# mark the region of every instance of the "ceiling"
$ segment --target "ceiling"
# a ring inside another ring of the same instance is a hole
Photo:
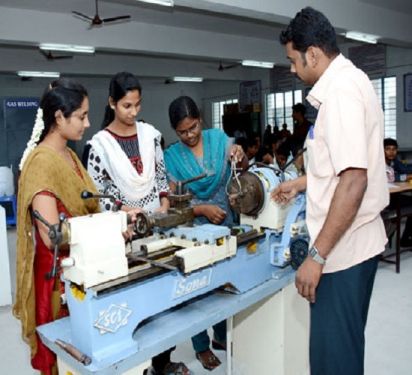
[[[275,0],[176,0],[173,8],[144,4],[135,0],[99,0],[99,13],[102,18],[123,15],[131,15],[131,21],[111,24],[91,29],[88,23],[72,15],[73,10],[92,16],[95,12],[94,0],[0,0],[0,72],[12,73],[17,70],[57,70],[63,73],[78,75],[108,75],[120,70],[138,71],[140,76],[166,77],[173,75],[200,75],[208,79],[243,79],[257,74],[257,69],[236,68],[218,71],[219,61],[225,66],[246,59],[270,61],[286,65],[283,48],[277,41],[279,33],[299,9],[306,5],[305,1],[294,0],[287,2]],[[389,8],[386,0],[312,0],[311,5],[325,13],[339,32],[346,30],[356,30],[381,36],[383,42],[391,45],[412,47],[412,0],[391,0]],[[38,52],[37,46],[41,42],[91,45],[96,47],[96,53],[91,56],[75,55],[73,59],[50,61]]]
[[[361,0],[361,2],[370,4],[376,6],[391,10],[394,10],[398,12],[405,13],[412,16],[412,1],[398,0],[393,0],[389,1],[385,0]]]

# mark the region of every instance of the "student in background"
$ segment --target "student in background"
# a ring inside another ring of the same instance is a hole
[[[270,144],[272,136],[273,136],[273,130],[272,125],[268,124],[265,129],[263,136],[263,145],[266,145]]]
[[[298,174],[298,176],[302,176],[305,175],[306,171],[305,173],[304,157],[305,149],[301,149],[297,150],[296,149],[291,151],[294,159],[294,165]]]
[[[391,138],[384,138],[384,144],[385,160],[387,165],[393,169],[395,177],[395,181],[399,181],[403,180],[404,181],[412,179],[412,165],[408,165],[403,163],[398,157],[398,144],[396,140]]]
[[[388,182],[396,182],[410,180],[412,177],[412,166],[402,163],[397,156],[398,148],[398,144],[396,140],[391,138],[384,138],[384,149],[387,172]],[[401,247],[412,247],[412,217],[408,216],[405,225],[400,241]],[[401,199],[400,205],[404,206],[412,206],[412,198],[407,195],[402,195],[397,199]],[[391,208],[396,208],[393,202],[390,203]]]
[[[291,133],[288,129],[288,126],[285,122],[282,126],[282,130],[280,130],[279,134],[279,138],[282,139],[289,139],[287,138],[291,137]]]
[[[294,123],[293,133],[292,138],[293,138],[293,142],[296,146],[296,149],[302,149],[309,129],[313,124],[305,118],[306,111],[306,107],[301,103],[296,103],[292,108],[292,116]]]
[[[257,154],[259,150],[259,144],[256,138],[255,137],[251,138],[247,138],[241,137],[240,138],[236,138],[235,143],[241,145],[244,152],[248,160],[249,165],[250,165],[254,164],[257,160],[256,159]]]

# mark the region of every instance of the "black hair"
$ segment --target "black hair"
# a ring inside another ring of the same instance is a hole
[[[304,116],[306,112],[306,108],[304,104],[300,103],[296,103],[296,104],[292,106],[292,110],[293,112],[297,112],[302,114]]]
[[[258,142],[256,138],[258,137],[257,133],[255,137],[255,133],[252,137],[247,137],[247,146],[249,147],[253,147],[258,145]]]
[[[247,152],[247,144],[248,142],[246,137],[238,137],[236,138],[235,139],[235,144],[240,145],[245,153]]]
[[[109,97],[116,103],[124,97],[129,91],[138,90],[140,95],[142,94],[142,88],[140,83],[136,76],[131,73],[127,72],[119,72],[113,76],[110,82],[109,89]],[[109,125],[115,118],[114,111],[107,103],[105,110],[104,118],[101,127],[102,129]]]
[[[290,22],[286,29],[282,31],[279,37],[281,44],[285,45],[289,42],[292,42],[293,48],[304,54],[310,46],[319,47],[329,58],[341,53],[337,44],[335,31],[329,20],[325,16],[324,14],[310,7],[306,7],[299,11]]]
[[[44,128],[38,142],[42,141],[56,123],[56,119],[55,115],[56,111],[60,110],[65,118],[67,118],[75,111],[80,108],[84,100],[88,95],[87,90],[80,84],[70,79],[64,78],[53,81],[48,87],[47,87],[40,102],[40,107],[43,112],[43,116]]]
[[[286,142],[285,142],[278,146],[278,147],[275,154],[284,156],[287,158],[288,158],[291,152],[291,150],[290,145]]]
[[[199,109],[194,101],[190,97],[186,96],[180,96],[171,102],[169,109],[169,117],[171,125],[175,130],[180,122],[186,118],[200,119],[200,113]]]
[[[253,137],[239,137],[235,139],[235,144],[240,145],[245,153],[247,152],[248,148],[253,148],[251,147],[257,146],[258,143],[255,137],[251,136]]]
[[[252,132],[251,134],[251,138],[253,138],[255,140],[258,138],[260,142],[261,138],[261,134],[260,136],[259,132]]]
[[[396,140],[391,138],[385,138],[384,141],[384,147],[389,146],[396,146],[394,147],[398,148],[398,144]]]

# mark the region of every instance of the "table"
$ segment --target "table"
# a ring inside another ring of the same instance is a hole
[[[410,182],[395,182],[397,183],[392,183],[388,184],[389,188],[389,191],[391,195],[393,194],[405,192],[410,191],[412,191],[412,183]]]
[[[42,340],[64,363],[68,364],[72,374],[142,374],[138,371],[130,372],[155,355],[175,345],[185,341],[197,333],[224,319],[229,319],[229,338],[233,336],[233,356],[230,355],[230,345],[228,345],[228,363],[227,374],[231,374],[231,365],[249,369],[246,373],[263,374],[273,373],[275,367],[278,374],[291,375],[308,372],[309,365],[308,356],[309,330],[309,304],[297,294],[294,284],[294,271],[289,267],[274,273],[273,278],[242,294],[233,294],[211,293],[181,306],[161,314],[137,330],[134,336],[140,344],[130,356],[114,363],[105,363],[98,366],[92,362],[89,366],[84,366],[55,344],[56,338],[68,342],[72,340],[68,318],[64,318],[37,328]],[[265,354],[266,361],[257,361],[252,352]],[[265,332],[266,338],[256,336],[260,332]],[[252,340],[250,332],[254,332],[256,338]],[[245,349],[249,356],[245,355]]]
[[[401,232],[401,221],[403,217],[412,216],[412,206],[402,207],[401,202],[401,194],[404,193],[412,192],[412,182],[398,182],[396,183],[389,183],[389,190],[393,204],[395,208],[391,210],[387,210],[384,215],[384,219],[391,220],[395,219],[396,227],[396,238],[395,253],[384,256],[382,256],[382,260],[389,263],[394,263],[396,266],[396,272],[399,273],[400,271],[400,260],[401,248],[400,244]],[[395,255],[395,260],[387,259]]]

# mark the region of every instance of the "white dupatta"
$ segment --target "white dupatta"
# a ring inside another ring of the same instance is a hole
[[[139,175],[124,152],[115,138],[107,131],[103,130],[98,132],[89,142],[101,159],[102,166],[107,172],[115,184],[128,200],[138,200],[143,198],[149,194],[152,190],[155,182],[155,138],[160,136],[160,132],[151,125],[143,122],[136,122],[137,137],[139,146],[139,150],[143,166],[143,173]]]

